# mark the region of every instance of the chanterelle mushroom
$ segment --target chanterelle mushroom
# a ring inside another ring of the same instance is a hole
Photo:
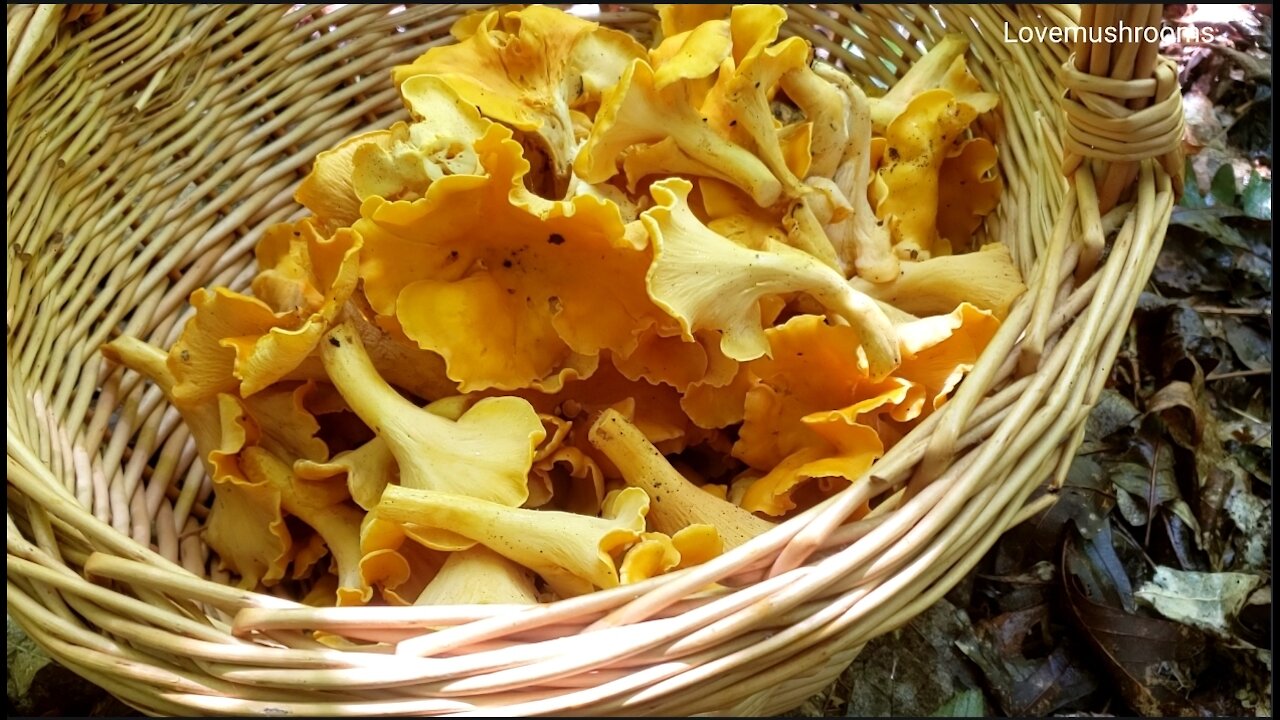
[[[896,335],[891,322],[871,299],[859,292],[845,292],[850,288],[841,275],[807,253],[776,243],[759,250],[743,247],[711,231],[694,216],[688,204],[691,183],[675,178],[654,183],[650,190],[658,204],[642,215],[654,249],[654,259],[647,276],[648,291],[657,303],[680,322],[688,340],[697,329],[714,329],[722,333],[721,348],[730,359],[750,360],[768,352],[759,304],[762,297],[785,293],[807,293],[857,329],[871,374],[883,378],[897,365],[899,358]]]
[[[931,255],[937,235],[936,223],[939,200],[939,176],[944,160],[976,116],[973,108],[961,102],[948,90],[934,89],[915,96],[889,126],[885,136],[888,142],[885,161],[877,176],[877,214],[888,226],[899,259],[925,259]]]
[[[102,351],[154,380],[188,424],[215,493],[204,538],[243,587],[297,589],[306,604],[533,603],[644,580],[707,560],[766,531],[780,518],[867,478],[878,458],[948,399],[974,367],[1023,285],[1003,245],[969,253],[999,198],[998,123],[973,125],[996,101],[967,70],[964,39],[946,37],[881,98],[869,100],[851,76],[819,61],[803,37],[784,37],[781,7],[660,5],[656,47],[548,6],[505,6],[467,14],[450,29],[454,38],[391,73],[409,118],[343,141],[319,155],[294,196],[312,214],[266,230],[254,251],[258,266],[247,295],[221,286],[193,294],[194,316],[168,352],[122,337]],[[855,508],[851,520],[895,505]]]
[[[888,283],[871,283],[858,278],[851,279],[850,284],[874,298],[890,303],[900,309],[918,316],[936,315],[950,312],[963,302],[968,302],[1001,318],[1006,317],[1012,304],[1026,289],[1008,250],[1003,244],[993,243],[976,252],[932,258],[918,262],[903,262],[900,276]]]
[[[169,353],[168,366],[175,380],[174,397],[196,400],[235,390],[244,396],[252,395],[290,374],[312,353],[323,333],[332,325],[357,285],[357,260],[361,246],[360,237],[346,228],[326,238],[306,218],[297,223],[273,228],[267,233],[295,233],[306,239],[309,275],[306,280],[320,304],[279,313],[259,299],[219,287],[210,292],[202,288],[192,293],[191,300],[197,311]]]
[[[396,67],[392,76],[398,87],[416,75],[435,75],[451,86],[462,98],[480,108],[486,116],[540,138],[564,189],[577,148],[570,111],[596,101],[604,90],[615,85],[629,61],[646,56],[645,49],[628,35],[538,4],[526,7],[508,6],[487,12],[472,32],[459,43],[434,47],[409,65]]]
[[[399,468],[399,479],[403,486],[468,494],[511,506],[520,506],[528,496],[527,477],[535,449],[546,433],[531,405],[519,398],[510,397],[482,399],[454,422],[418,407],[392,389],[377,373],[362,346],[358,334],[346,323],[327,334],[321,349],[322,359],[333,383],[357,415],[386,443]]]
[[[679,81],[659,91],[652,67],[642,59],[629,64],[615,88],[604,95],[590,136],[582,148],[575,163],[575,172],[587,182],[602,182],[615,175],[622,152],[634,146],[655,144],[668,140],[693,162],[707,169],[697,174],[726,178],[745,191],[761,206],[772,205],[782,194],[782,185],[765,163],[749,150],[728,140],[712,129],[688,97],[688,89]]]
[[[611,553],[621,550],[636,541],[644,530],[650,499],[641,489],[629,488],[614,492],[605,500],[602,518],[570,513],[513,508],[465,496],[389,485],[376,512],[379,517],[398,522],[411,522],[425,527],[445,529],[480,543],[497,553],[538,573],[562,597],[572,597],[599,588],[615,587],[619,581],[616,565]]]
[[[983,91],[979,83],[969,72],[964,57],[969,41],[961,34],[951,34],[946,36],[911,66],[901,79],[882,96],[871,100],[871,114],[875,133],[884,135],[890,125],[915,97],[929,90],[941,88],[950,91],[958,102],[967,106],[976,115],[993,109],[1000,99],[997,94]]]
[[[643,289],[643,272],[648,254],[633,245],[626,234],[617,205],[587,193],[559,202],[536,197],[522,185],[530,166],[508,129],[495,123],[475,145],[485,175],[453,175],[433,182],[422,199],[394,202],[375,197],[366,200],[355,228],[365,239],[360,271],[365,295],[378,315],[396,317],[405,334],[423,349],[439,353],[446,361],[448,373],[464,392],[494,388],[513,390],[529,387],[570,367],[585,369],[603,349],[625,354],[634,346],[637,320],[659,316]]]
[[[692,525],[705,524],[716,528],[726,547],[733,548],[772,528],[772,524],[702,490],[680,475],[636,427],[615,411],[605,411],[591,428],[591,442],[617,466],[628,483],[643,490],[656,501],[649,515],[653,527],[660,532],[673,536]]]

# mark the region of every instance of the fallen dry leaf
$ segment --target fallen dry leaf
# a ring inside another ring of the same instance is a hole
[[[1043,605],[1005,614],[978,623],[975,637],[960,637],[956,644],[983,672],[991,692],[1006,715],[1016,717],[1043,716],[1093,693],[1097,688],[1097,681],[1089,671],[1074,664],[1067,650],[1064,646],[1055,647],[1047,656],[1035,658],[1024,657],[1022,644],[1030,632],[1048,621],[1047,606]]]
[[[1082,541],[1069,536],[1063,550],[1064,588],[1071,617],[1097,652],[1127,703],[1136,711],[1147,716],[1180,716],[1194,713],[1187,700],[1205,652],[1205,638],[1198,630],[1172,621],[1128,612],[1091,589],[1109,584],[1108,573],[1096,567],[1084,550]]]
[[[1166,618],[1187,625],[1194,626],[1223,637],[1232,636],[1231,624],[1254,590],[1262,582],[1259,576],[1231,572],[1209,573],[1183,571],[1164,566],[1156,566],[1154,577],[1136,591],[1137,597],[1147,603]]]

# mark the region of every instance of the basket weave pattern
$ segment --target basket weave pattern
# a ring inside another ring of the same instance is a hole
[[[347,136],[406,118],[387,71],[450,39],[447,30],[464,9],[454,6],[118,6],[70,25],[42,5],[9,8],[7,551],[8,612],[56,659],[146,713],[395,715],[464,712],[611,714],[771,714],[793,707],[834,679],[867,640],[896,628],[942,596],[974,566],[1003,530],[1047,507],[1066,473],[1156,257],[1180,183],[1182,114],[1175,73],[1151,44],[1104,46],[1006,43],[1006,28],[1157,24],[1161,6],[793,6],[785,33],[803,36],[862,83],[888,85],[947,31],[969,36],[974,76],[1003,100],[986,128],[997,141],[1006,192],[979,240],[1005,242],[1030,286],[957,394],[878,462],[870,476],[831,500],[703,566],[636,584],[537,607],[313,608],[224,585],[199,534],[211,488],[186,429],[155,387],[101,359],[98,345],[123,332],[168,347],[183,328],[190,291],[213,283],[243,290],[254,273],[252,250],[266,227],[301,215],[291,193],[316,154]],[[653,24],[652,6],[631,5],[596,18],[612,26],[646,32]],[[844,520],[868,498],[891,493],[891,512],[848,524]],[[315,640],[315,629],[352,641],[393,643],[335,648]]]

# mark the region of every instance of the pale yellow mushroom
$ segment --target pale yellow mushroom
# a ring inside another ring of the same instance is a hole
[[[330,486],[298,480],[288,462],[260,447],[250,446],[244,448],[239,455],[239,465],[249,481],[265,483],[279,492],[281,506],[286,513],[296,517],[314,529],[324,540],[337,565],[339,583],[338,605],[358,604],[364,601],[360,571],[360,511],[345,503],[347,496],[344,488]]]
[[[627,550],[619,569],[620,584],[630,584],[667,573],[679,565],[680,555],[670,537],[662,533],[646,533],[641,534],[641,540]]]
[[[653,68],[644,60],[635,60],[627,68],[615,88],[604,95],[590,137],[579,151],[573,170],[588,183],[600,183],[615,175],[624,150],[637,145],[655,144],[669,138],[680,151],[706,170],[702,174],[726,178],[745,191],[762,207],[772,205],[782,194],[782,185],[765,164],[747,149],[726,139],[713,130],[690,102],[685,87],[678,82],[660,91],[657,87]]]
[[[594,103],[605,90],[616,84],[628,61],[646,56],[644,48],[626,33],[569,15],[559,9],[536,5],[525,7],[509,6],[493,9],[475,21],[474,31],[459,42],[433,47],[410,64],[393,69],[393,81],[401,88],[415,76],[432,75],[444,80],[462,99],[477,106],[482,114],[538,138],[563,189],[577,148],[571,111]]]
[[[1001,320],[1006,317],[1013,303],[1026,289],[1007,247],[994,242],[973,253],[934,257],[924,261],[903,263],[899,277],[889,283],[872,283],[859,278],[850,279],[850,285],[878,300],[891,304],[900,310],[922,317],[951,313],[962,301],[991,312]]]
[[[655,85],[659,90],[679,81],[701,81],[707,79],[718,71],[722,62],[731,53],[732,45],[729,22],[722,19],[706,21],[689,30],[666,37],[660,44],[649,52],[650,61],[655,69]],[[698,105],[710,87],[709,82],[701,86],[701,92],[695,92],[693,99]]]
[[[870,374],[877,379],[887,376],[900,360],[894,328],[881,309],[866,294],[852,290],[842,275],[809,254],[779,243],[760,249],[746,248],[710,230],[694,215],[687,202],[692,184],[678,177],[654,183],[649,189],[658,204],[641,215],[655,252],[646,279],[651,299],[680,323],[684,339],[691,340],[696,330],[721,331],[721,350],[730,358],[746,362],[769,352],[761,320],[760,302],[763,298],[789,293],[807,293],[858,331]]]
[[[726,548],[731,549],[772,528],[772,524],[696,486],[679,473],[636,427],[614,410],[605,410],[591,427],[589,438],[593,445],[613,463],[629,485],[643,490],[654,500],[649,516],[653,529],[671,536],[692,525],[705,524],[716,528]]]
[[[834,177],[835,183],[844,193],[852,209],[851,215],[826,229],[848,276],[851,268],[863,279],[873,282],[886,282],[897,276],[899,259],[893,254],[891,237],[887,227],[878,220],[869,200],[868,189],[870,181],[872,124],[868,100],[864,92],[845,74],[828,65],[820,64],[814,67],[816,74],[832,82],[842,90],[846,100],[847,145]]]
[[[794,37],[772,44],[779,26],[786,16],[785,10],[776,6],[739,5],[734,10],[730,21],[734,36],[734,55],[738,55],[742,48],[739,41],[750,44],[735,66],[726,61],[702,108],[711,118],[712,123],[721,127],[733,125],[735,135],[750,138],[749,145],[781,184],[784,193],[788,198],[799,195],[803,186],[785,162],[770,102],[770,94],[778,85],[781,77],[793,70],[805,67],[810,54],[810,47],[803,39]]]
[[[809,170],[810,175],[833,178],[841,160],[849,138],[845,115],[844,99],[840,90],[807,66],[785,72],[780,79],[781,88],[798,106],[813,125],[813,136],[811,144],[812,163]]]
[[[399,467],[400,483],[408,487],[467,494],[512,506],[522,505],[528,497],[527,477],[537,445],[545,438],[545,429],[528,401],[514,397],[485,398],[465,413],[455,422],[420,408],[399,394],[378,374],[354,328],[346,322],[327,334],[321,344],[321,358],[332,382],[355,413],[387,444]]]
[[[649,496],[636,488],[627,488],[610,494],[605,500],[602,518],[564,512],[515,508],[466,496],[398,486],[388,486],[375,512],[378,518],[401,523],[410,523],[429,528],[446,528],[451,532],[484,545],[506,558],[538,573],[559,596],[570,597],[617,585],[619,581],[612,553],[618,552],[634,543],[645,529],[645,516],[649,509]]]
[[[166,398],[179,412],[197,446],[199,458],[212,476],[214,469],[209,460],[209,454],[218,448],[221,440],[222,423],[217,402],[181,400],[175,396],[174,391],[177,383],[167,364],[168,356],[163,350],[133,337],[123,335],[100,347],[100,351],[108,360],[122,365],[137,372],[157,385]]]
[[[883,136],[890,124],[906,107],[914,97],[929,90],[941,88],[951,91],[960,102],[970,106],[978,114],[993,109],[1000,99],[996,93],[983,92],[977,81],[968,71],[964,56],[968,48],[968,39],[958,33],[948,35],[912,64],[906,73],[882,96],[871,100],[871,117],[875,133]]]
[[[481,545],[451,553],[437,574],[416,599],[414,605],[465,604],[536,604],[538,599],[532,576],[526,569]]]

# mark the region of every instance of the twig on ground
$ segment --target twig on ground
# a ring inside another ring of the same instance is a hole
[[[1151,538],[1152,522],[1155,510],[1156,480],[1159,464],[1160,453],[1163,448],[1163,439],[1157,440],[1151,464],[1151,470],[1149,478],[1149,487],[1147,501],[1147,517],[1143,548],[1149,547]]]
[[[1261,368],[1259,369],[1244,370],[1222,373],[1214,373],[1205,377],[1206,382],[1225,379],[1241,377],[1250,377],[1255,376],[1268,375],[1272,372],[1271,368]]]
[[[1217,306],[1193,306],[1193,310],[1199,313],[1208,314],[1234,315],[1251,316],[1271,316],[1273,311],[1269,308],[1240,308]]]

